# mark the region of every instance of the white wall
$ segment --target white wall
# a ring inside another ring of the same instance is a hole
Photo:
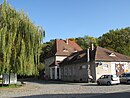
[[[128,68],[128,72],[130,72],[130,62],[128,63],[127,64]]]
[[[56,56],[56,61],[62,61],[68,56]]]
[[[52,74],[52,70],[49,69],[53,68],[53,67],[49,68],[49,65],[51,65],[54,61],[63,61],[66,58],[66,56],[56,56],[56,57],[53,56],[53,57],[47,58],[47,59],[45,59],[45,73],[48,77],[52,79],[52,76],[53,74]],[[56,72],[57,72],[56,70],[57,70],[57,68],[55,68],[55,80],[58,77],[56,76],[57,73]],[[60,69],[59,69],[59,79],[61,76],[60,76]],[[54,66],[54,67],[56,67]],[[59,67],[58,68],[59,68]]]
[[[115,65],[115,64],[119,64],[119,62],[111,62],[111,74],[116,74]]]
[[[96,66],[96,80],[102,75],[107,74],[111,74],[111,62],[101,62],[102,63],[100,66],[100,63],[100,62],[95,62],[98,63],[99,63],[98,66],[97,68]]]

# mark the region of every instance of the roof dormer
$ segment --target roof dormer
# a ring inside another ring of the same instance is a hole
[[[115,53],[111,53],[109,56],[115,57],[116,56]]]
[[[64,48],[63,47],[63,52],[69,52],[68,49]]]

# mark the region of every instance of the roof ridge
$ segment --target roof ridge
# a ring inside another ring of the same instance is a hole
[[[129,61],[130,61],[130,57],[124,54],[123,54],[110,50],[107,49],[99,46],[97,46],[96,49],[95,60],[100,60],[98,59],[102,58],[102,60],[108,59],[109,60],[113,60],[111,59],[118,61],[120,59],[122,61],[126,61],[124,60]],[[114,53],[115,55],[115,57],[110,57],[108,53]]]

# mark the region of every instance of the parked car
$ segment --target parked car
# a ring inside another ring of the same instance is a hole
[[[99,85],[106,84],[106,85],[119,84],[120,82],[120,81],[119,77],[115,74],[112,74],[108,75],[102,75],[97,81],[98,86]]]
[[[130,73],[123,73],[120,77],[120,82],[122,83],[126,83],[130,84]]]

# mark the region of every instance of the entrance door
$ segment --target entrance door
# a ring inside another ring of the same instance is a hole
[[[57,79],[59,79],[59,68],[57,68]]]
[[[55,68],[52,68],[52,79],[55,79]]]

